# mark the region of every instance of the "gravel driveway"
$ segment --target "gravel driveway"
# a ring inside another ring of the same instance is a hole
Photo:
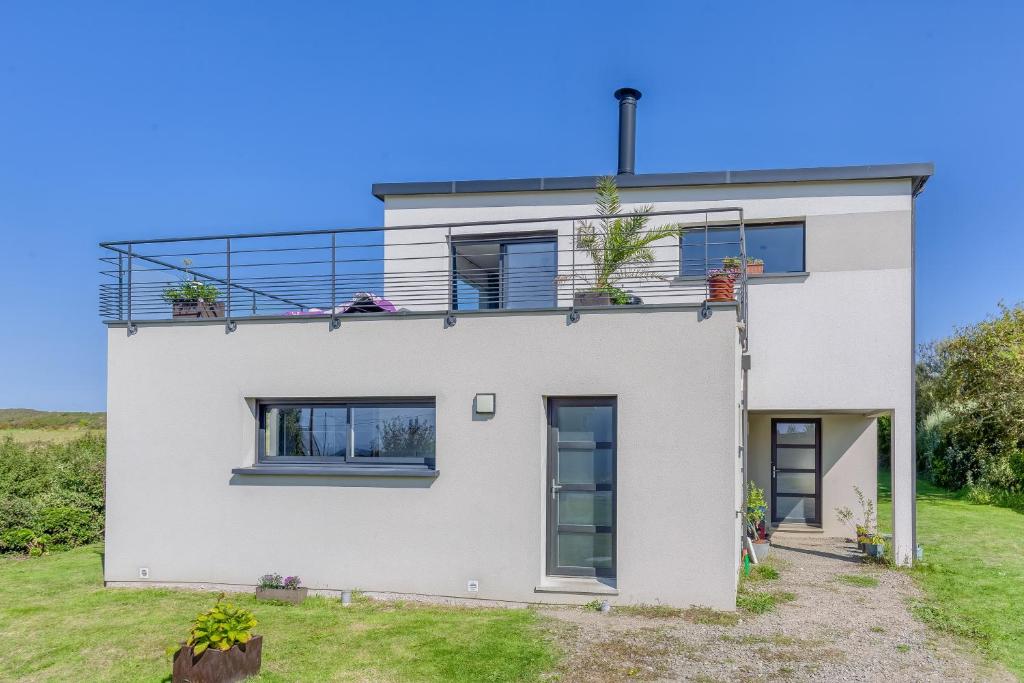
[[[770,592],[786,600],[768,614],[716,613],[709,610],[618,609],[607,615],[579,608],[558,608],[541,610],[555,620],[558,639],[565,644],[569,655],[558,681],[676,680],[709,681],[816,680],[823,681],[986,680],[1015,681],[1005,670],[984,665],[950,639],[935,633],[911,616],[906,603],[919,593],[908,576],[864,562],[851,543],[813,535],[777,533],[769,564],[779,570],[777,579],[746,582],[746,591]]]

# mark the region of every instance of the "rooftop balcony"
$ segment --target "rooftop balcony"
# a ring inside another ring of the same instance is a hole
[[[736,303],[741,320],[746,320],[747,273],[757,271],[756,263],[748,263],[742,210],[731,206],[685,211],[645,211],[608,216],[590,215],[455,223],[163,238],[103,243],[99,311],[106,321],[126,324],[131,335],[141,322],[177,322],[222,320],[231,332],[239,320],[323,320],[334,330],[349,316],[438,316],[453,326],[461,315],[564,311],[572,322],[589,310],[647,310],[653,307],[698,307],[706,313],[711,302]],[[714,226],[734,226],[736,230],[710,230]]]

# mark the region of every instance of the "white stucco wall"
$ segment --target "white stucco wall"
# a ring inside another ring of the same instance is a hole
[[[545,396],[616,395],[618,408],[618,601],[733,607],[736,576],[736,317],[726,306],[701,323],[694,310],[593,313],[568,326],[564,315],[464,316],[449,330],[437,318],[343,320],[341,330],[329,333],[326,319],[240,324],[236,333],[225,334],[223,323],[143,326],[129,338],[122,326],[109,329],[108,426],[108,498],[105,579],[112,582],[138,581],[138,567],[149,567],[151,583],[213,583],[251,585],[266,571],[300,575],[310,587],[527,601],[580,602],[591,597],[534,592],[544,575],[546,476]],[[254,398],[396,397],[436,396],[438,476],[435,480],[232,476],[231,469],[253,464],[255,456]],[[491,419],[475,419],[471,408],[477,392],[497,393],[497,414]],[[479,594],[466,593],[468,579],[480,581]]]
[[[898,560],[908,560],[912,551],[913,464],[913,201],[911,179],[628,189],[621,190],[624,211],[648,203],[658,211],[740,206],[748,223],[771,221],[804,221],[807,276],[753,278],[749,293],[749,317],[751,369],[749,375],[749,408],[761,411],[889,411],[893,417],[894,520]],[[579,215],[595,212],[592,191],[537,192],[385,197],[385,221],[388,226]],[[694,295],[672,297],[644,294],[647,303],[693,300]],[[570,249],[571,224],[559,224],[560,249]],[[543,228],[543,224],[487,228],[496,231]],[[671,258],[676,245],[667,245],[657,258]],[[664,281],[664,292],[679,292],[678,285]],[[453,234],[479,232],[481,228],[463,228]],[[443,242],[446,231],[437,231],[435,238]],[[443,258],[443,245],[436,252]]]
[[[821,486],[820,496],[822,531],[826,536],[851,537],[854,530],[838,523],[835,514],[836,507],[849,507],[859,517],[860,509],[853,487],[857,486],[877,505],[877,420],[863,415],[831,414],[785,414],[751,413],[750,418],[750,467],[752,480],[764,490],[766,498],[771,506],[771,419],[775,417],[796,418],[802,417],[813,418],[820,417],[822,421]]]

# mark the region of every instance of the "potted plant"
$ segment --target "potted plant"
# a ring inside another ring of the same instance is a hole
[[[758,562],[764,561],[770,550],[770,542],[768,538],[766,526],[767,504],[763,489],[760,488],[751,480],[748,484],[747,495],[746,520],[747,532],[752,541],[753,553]]]
[[[719,269],[712,269],[707,271],[708,295],[708,300],[714,302],[735,301],[735,292],[734,288],[735,280],[735,273],[730,271]]]
[[[173,683],[233,683],[258,674],[261,666],[262,636],[253,635],[252,630],[258,622],[250,611],[222,602],[222,593],[213,608],[198,615],[193,623],[188,639],[174,651],[172,677]]]
[[[869,557],[879,559],[884,556],[885,544],[884,538],[880,534],[876,533],[868,538],[865,551]]]
[[[681,227],[677,224],[649,227],[652,206],[645,206],[635,209],[633,217],[623,217],[617,186],[613,177],[601,177],[597,183],[597,212],[601,217],[596,224],[586,221],[580,223],[576,230],[574,248],[584,250],[589,256],[592,263],[581,268],[586,288],[574,293],[574,305],[581,306],[603,305],[628,305],[642,302],[639,298],[621,288],[618,284],[624,280],[638,280],[665,279],[665,276],[652,269],[655,259],[651,245],[663,239],[680,235]],[[559,276],[560,281],[566,281],[566,276]]]
[[[165,288],[163,295],[164,300],[172,304],[172,318],[215,318],[224,317],[224,303],[216,301],[219,291],[215,286],[194,279],[181,281],[176,285]]]
[[[726,257],[722,259],[723,266],[721,270],[736,274],[740,273],[742,260],[738,257]],[[764,261],[757,258],[747,257],[747,274],[763,274]]]
[[[256,590],[256,600],[261,601],[275,601],[299,604],[305,600],[309,590],[301,585],[301,579],[297,576],[290,576],[282,578],[281,574],[269,573],[260,577]]]

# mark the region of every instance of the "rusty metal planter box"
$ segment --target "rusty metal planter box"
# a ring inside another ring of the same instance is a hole
[[[290,589],[280,588],[264,588],[256,587],[256,597],[257,601],[276,601],[297,604],[302,602],[306,599],[308,592],[307,588]]]
[[[224,318],[225,306],[224,302],[211,302],[199,300],[181,300],[172,302],[172,318]]]
[[[174,654],[172,676],[173,683],[234,683],[258,674],[261,666],[262,644],[262,636],[254,636],[248,643],[236,645],[225,651],[207,649],[197,659],[193,655],[193,647],[183,646]]]

